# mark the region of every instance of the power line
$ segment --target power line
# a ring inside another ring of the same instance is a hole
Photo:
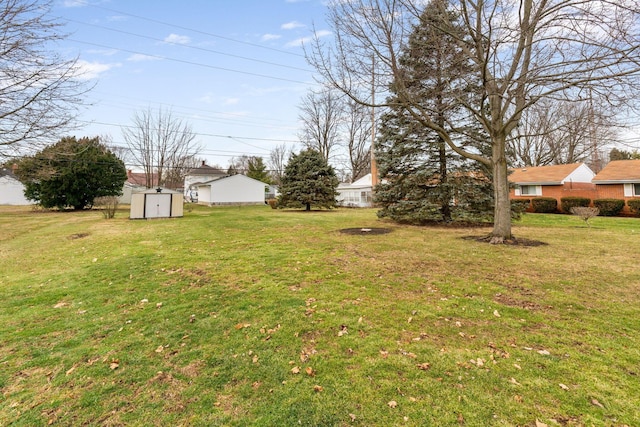
[[[197,50],[240,59],[289,69],[307,72],[312,72],[312,70],[294,66],[272,62],[244,56],[227,53],[201,47],[172,42],[168,42],[162,39],[113,28],[97,24],[87,23],[67,18],[61,18],[67,21],[88,26],[104,29],[110,31],[159,42],[190,49]]]
[[[197,62],[184,60],[163,56],[125,49],[92,42],[83,41],[71,38],[66,39],[77,43],[108,49],[113,49],[137,55],[142,55],[151,58],[164,60],[207,68],[241,74],[287,82],[302,84],[307,84],[307,82],[262,74],[238,70],[210,65]]]
[[[195,29],[150,18],[126,12],[119,11],[114,9],[103,6],[100,6],[96,4],[87,4],[87,6],[108,11],[111,12],[136,18],[137,19],[159,24],[170,27],[182,29],[188,31],[205,35],[216,38],[259,48],[293,56],[304,58],[305,56],[297,53],[283,50],[261,45],[254,43],[243,41]]]

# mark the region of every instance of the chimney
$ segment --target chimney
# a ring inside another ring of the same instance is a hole
[[[206,166],[205,162],[207,161],[203,160],[202,161],[202,166]]]
[[[132,177],[132,171],[133,170],[129,169],[127,171],[127,177],[130,178]]]

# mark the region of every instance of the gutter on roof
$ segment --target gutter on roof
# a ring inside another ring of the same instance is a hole
[[[563,182],[561,181],[557,182],[512,182],[516,185],[563,185]]]
[[[640,182],[640,178],[635,178],[637,179],[632,179],[612,180],[593,180],[591,181],[595,184],[617,184],[634,183],[638,183]]]

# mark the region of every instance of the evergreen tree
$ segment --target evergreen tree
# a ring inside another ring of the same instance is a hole
[[[303,150],[298,154],[292,154],[286,166],[281,182],[278,203],[278,207],[304,207],[308,212],[314,206],[322,208],[332,208],[336,206],[337,188],[339,181],[333,168],[327,162],[318,151],[312,149]]]
[[[248,165],[247,176],[267,184],[271,184],[271,179],[263,160],[262,157],[255,156],[250,158],[249,157]]]
[[[378,139],[375,147],[378,166],[383,183],[376,188],[376,202],[382,207],[377,215],[398,221],[413,223],[463,221],[480,221],[490,219],[493,210],[491,180],[487,169],[454,153],[436,132],[424,126],[395,100],[396,84],[404,84],[405,88],[423,100],[422,109],[431,117],[432,121],[458,139],[458,145],[481,152],[489,149],[488,137],[481,131],[469,125],[472,121],[464,115],[459,100],[464,97],[470,102],[479,102],[475,85],[469,79],[473,65],[468,61],[453,40],[455,34],[443,35],[438,24],[443,21],[456,22],[452,17],[443,17],[442,0],[434,0],[427,7],[409,39],[408,45],[400,61],[403,68],[403,81],[391,85],[390,105],[397,105],[382,116]]]
[[[127,175],[124,163],[119,159],[106,147],[100,143],[98,138],[82,138],[78,140],[74,137],[65,137],[55,144],[44,149],[33,156],[24,158],[18,163],[17,175],[25,186],[25,197],[38,203],[45,208],[55,207],[62,209],[69,207],[76,209],[83,209],[92,206],[95,197],[121,195],[124,182],[126,181]]]

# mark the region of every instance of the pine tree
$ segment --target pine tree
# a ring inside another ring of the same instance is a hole
[[[428,129],[401,107],[402,102],[395,102],[396,82],[391,87],[390,104],[397,106],[382,116],[378,139],[375,147],[380,175],[384,182],[376,188],[376,201],[382,208],[378,214],[398,221],[413,223],[488,220],[492,214],[492,187],[488,171],[477,163],[464,159],[452,151],[435,131]],[[409,43],[400,61],[403,68],[403,83],[406,88],[424,101],[421,106],[438,125],[457,137],[460,145],[480,151],[486,150],[489,144],[483,132],[468,125],[472,121],[463,115],[459,102],[462,97],[470,102],[480,102],[475,95],[474,85],[469,79],[473,65],[468,62],[453,40],[454,34],[443,35],[438,26],[442,20],[456,21],[450,17],[441,17],[443,0],[434,0],[427,7],[409,39]]]
[[[246,175],[249,177],[265,183],[267,184],[271,184],[271,179],[267,170],[267,168],[263,161],[262,157],[253,156],[249,158],[248,165],[248,169]]]
[[[304,207],[308,212],[314,206],[322,208],[332,208],[336,206],[337,188],[339,181],[333,168],[327,162],[317,150],[307,149],[291,156],[286,166],[279,190],[278,207]]]

